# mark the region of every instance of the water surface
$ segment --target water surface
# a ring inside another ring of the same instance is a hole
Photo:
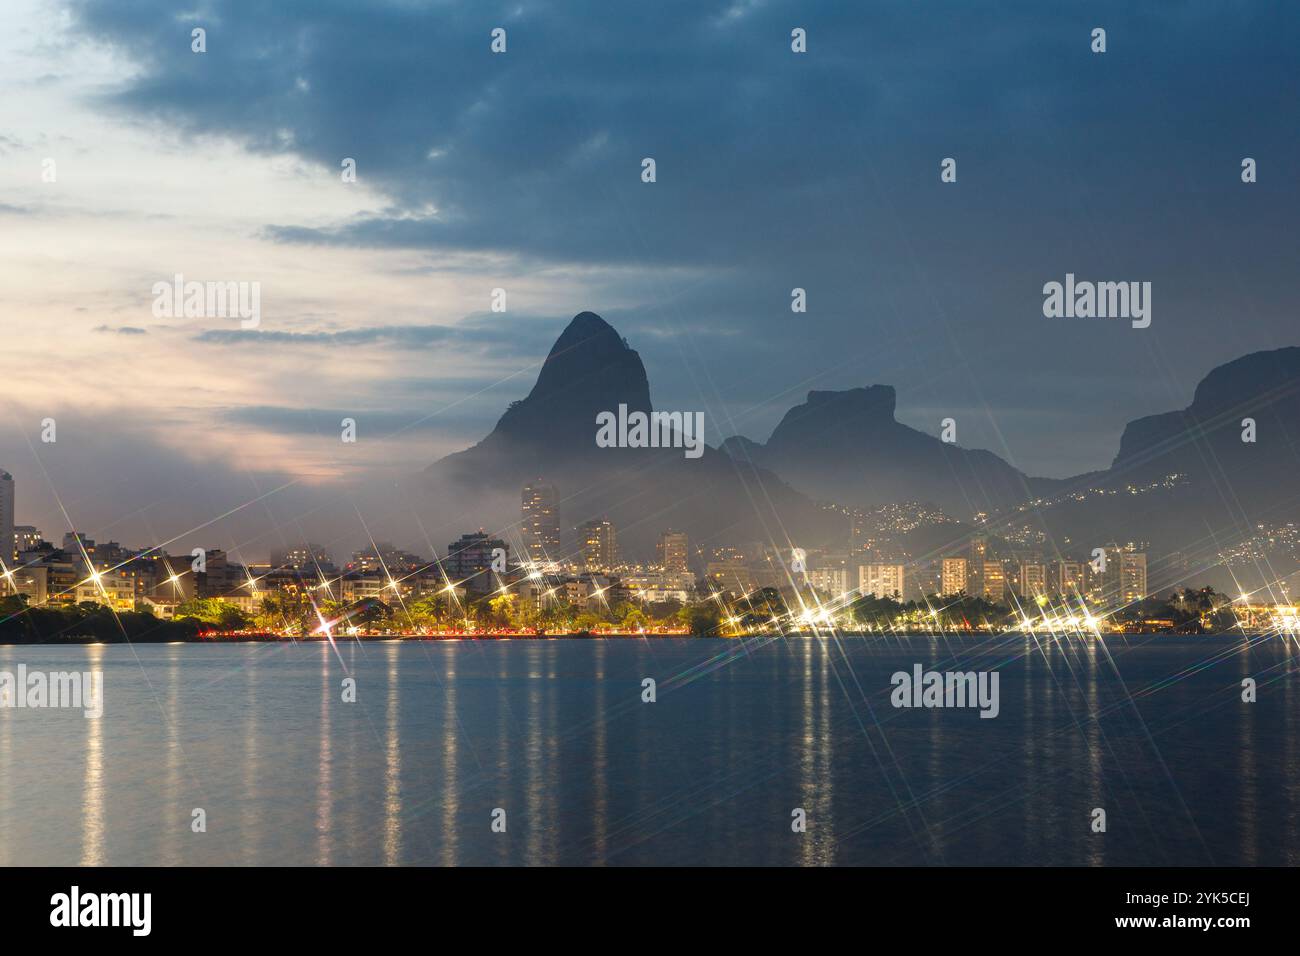
[[[1280,639],[1143,637],[1090,640],[1015,636],[1000,638],[786,638],[743,641],[655,639],[299,644],[0,647],[0,669],[104,670],[105,714],[95,721],[74,710],[0,710],[0,864],[316,864],[899,865],[1295,864],[1300,854],[1300,718],[1295,645]],[[890,675],[918,664],[937,670],[998,670],[1001,714],[982,720],[974,709],[899,710],[890,705]],[[1258,702],[1242,703],[1240,682],[1257,680]],[[1092,833],[1093,808],[1106,810],[1106,833]],[[791,832],[793,809],[806,813],[807,833]],[[192,833],[193,809],[206,811],[206,833]],[[344,702],[342,680],[356,679],[356,702]],[[656,702],[641,701],[646,677],[656,680]],[[506,833],[490,829],[496,808],[505,810]]]

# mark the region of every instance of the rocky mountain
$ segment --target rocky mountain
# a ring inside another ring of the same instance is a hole
[[[1196,473],[1220,471],[1226,476],[1230,473],[1239,491],[1254,492],[1261,482],[1267,487],[1285,471],[1292,480],[1300,458],[1300,346],[1254,353],[1213,369],[1198,385],[1188,408],[1138,419],[1128,424],[1121,439],[1120,448],[1110,470],[1129,476],[1156,476],[1173,472]],[[1243,441],[1246,418],[1255,422],[1255,441]]]
[[[726,440],[721,447],[734,458],[774,471],[799,490],[816,497],[859,508],[909,500],[929,501],[955,517],[968,518],[978,512],[1010,507],[1051,486],[1051,481],[1029,478],[989,451],[965,449],[897,422],[896,395],[892,386],[875,385],[841,391],[811,391],[804,403],[789,410],[764,444],[738,436]]]
[[[1127,425],[1111,468],[1069,479],[1055,489],[1056,498],[1037,510],[1044,530],[1055,537],[1144,540],[1158,553],[1177,551],[1191,573],[1219,562],[1221,554],[1239,552],[1241,543],[1264,529],[1278,529],[1300,518],[1300,348],[1253,353],[1213,369],[1197,386],[1189,407],[1136,419]],[[1285,562],[1280,551],[1270,561]],[[1243,573],[1250,570],[1250,560],[1243,561]]]
[[[573,318],[552,348],[529,395],[508,407],[491,433],[476,445],[432,464],[425,475],[428,488],[444,500],[463,501],[465,512],[487,527],[508,528],[519,521],[519,494],[523,484],[541,477],[558,488],[563,525],[570,528],[594,517],[607,516],[615,523],[623,552],[648,557],[660,532],[668,528],[688,529],[694,542],[762,540],[778,542],[787,527],[809,535],[837,534],[841,524],[765,469],[736,461],[706,445],[697,458],[688,458],[683,447],[600,447],[596,442],[598,414],[653,411],[647,375],[641,358],[609,324],[591,311]]]

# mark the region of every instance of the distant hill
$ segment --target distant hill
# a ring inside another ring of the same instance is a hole
[[[1213,369],[1197,386],[1191,404],[1185,409],[1141,418],[1127,424],[1111,471],[1133,476],[1150,476],[1176,471],[1195,473],[1220,469],[1242,483],[1241,490],[1268,484],[1285,474],[1269,474],[1279,468],[1294,479],[1294,470],[1300,462],[1300,347],[1289,347],[1272,351],[1253,353]],[[1244,418],[1253,418],[1256,424],[1256,440],[1253,444],[1242,440]]]
[[[1212,370],[1198,385],[1187,408],[1136,419],[1125,428],[1111,468],[1066,480],[1055,489],[1056,501],[1038,510],[1043,527],[1055,537],[1134,539],[1147,541],[1159,554],[1179,550],[1194,568],[1217,563],[1217,556],[1258,531],[1300,521],[1300,347],[1249,354]],[[1248,576],[1266,580],[1288,573],[1287,561]],[[1245,419],[1253,419],[1255,442],[1243,441]]]
[[[909,499],[933,503],[952,515],[967,520],[975,513],[1013,506],[1054,485],[1050,480],[1029,478],[989,451],[965,449],[899,423],[895,418],[896,396],[893,386],[875,385],[841,391],[810,391],[806,402],[788,411],[765,444],[739,436],[727,439],[721,447],[733,457],[772,470],[807,494],[864,509]]]

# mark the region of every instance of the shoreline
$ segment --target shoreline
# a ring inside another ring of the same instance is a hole
[[[174,636],[152,640],[148,638],[106,640],[88,635],[56,640],[0,640],[0,648],[11,646],[86,646],[147,644],[154,645],[211,645],[268,643],[319,644],[351,642],[404,643],[499,641],[570,641],[663,639],[678,640],[713,640],[736,641],[757,638],[819,639],[824,638],[963,638],[976,638],[992,641],[1004,638],[1034,636],[1049,638],[1063,637],[1120,638],[1159,638],[1183,641],[1230,638],[1286,637],[1278,632],[1261,630],[1257,632],[1207,633],[1149,632],[1054,635],[1012,631],[993,633],[974,631],[902,631],[883,634],[878,631],[839,631],[832,634],[819,634],[811,632],[763,633],[740,635],[716,635],[681,633],[585,632],[557,634],[505,633],[462,633],[419,635],[389,634],[297,637],[267,634],[210,635],[177,640]]]

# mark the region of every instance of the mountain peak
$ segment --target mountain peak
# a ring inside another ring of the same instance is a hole
[[[1300,347],[1285,347],[1273,350],[1251,353],[1212,369],[1196,387],[1191,408],[1201,412],[1211,413],[1236,406],[1244,401],[1252,401],[1263,394],[1272,398],[1294,393],[1300,378]]]
[[[766,445],[774,449],[785,445],[822,446],[833,447],[848,436],[863,429],[872,430],[895,424],[896,392],[891,385],[873,385],[837,391],[810,391],[804,404],[791,408],[776,427]]]
[[[579,397],[594,410],[613,410],[621,401],[631,408],[650,411],[648,381],[641,358],[608,322],[593,312],[584,311],[574,317],[558,338],[547,356],[534,387],[525,401],[534,401],[568,394],[571,398]]]
[[[584,311],[574,316],[561,334],[554,348],[558,348],[568,340],[579,340],[606,334],[611,334],[617,337],[618,333],[609,323],[596,313],[589,311]]]
[[[1111,466],[1131,468],[1136,464],[1172,471],[1190,470],[1198,464],[1199,458],[1178,463],[1174,461],[1188,443],[1206,435],[1223,444],[1216,455],[1246,451],[1239,437],[1243,417],[1263,419],[1271,416],[1287,440],[1280,447],[1291,448],[1294,423],[1300,403],[1300,347],[1288,347],[1251,353],[1212,369],[1196,386],[1191,404],[1184,409],[1146,416],[1129,422],[1121,436],[1120,449]]]
[[[553,345],[528,396],[512,404],[499,421],[490,440],[505,440],[532,445],[588,450],[594,447],[596,414],[603,411],[616,411],[621,403],[631,410],[651,411],[648,380],[641,358],[609,323],[593,312],[585,311],[574,316]]]
[[[866,416],[870,418],[886,418],[893,421],[896,409],[896,391],[892,385],[872,385],[836,391],[816,390],[808,392],[806,406],[810,409],[816,409],[821,413],[831,412],[839,416]]]
[[[638,355],[612,326],[596,313],[585,311],[576,315],[565,328],[553,345],[544,363],[530,398],[538,394],[547,394],[575,376],[583,378],[601,366],[612,365],[632,371],[634,365],[637,371],[635,377],[645,382],[646,376]]]

